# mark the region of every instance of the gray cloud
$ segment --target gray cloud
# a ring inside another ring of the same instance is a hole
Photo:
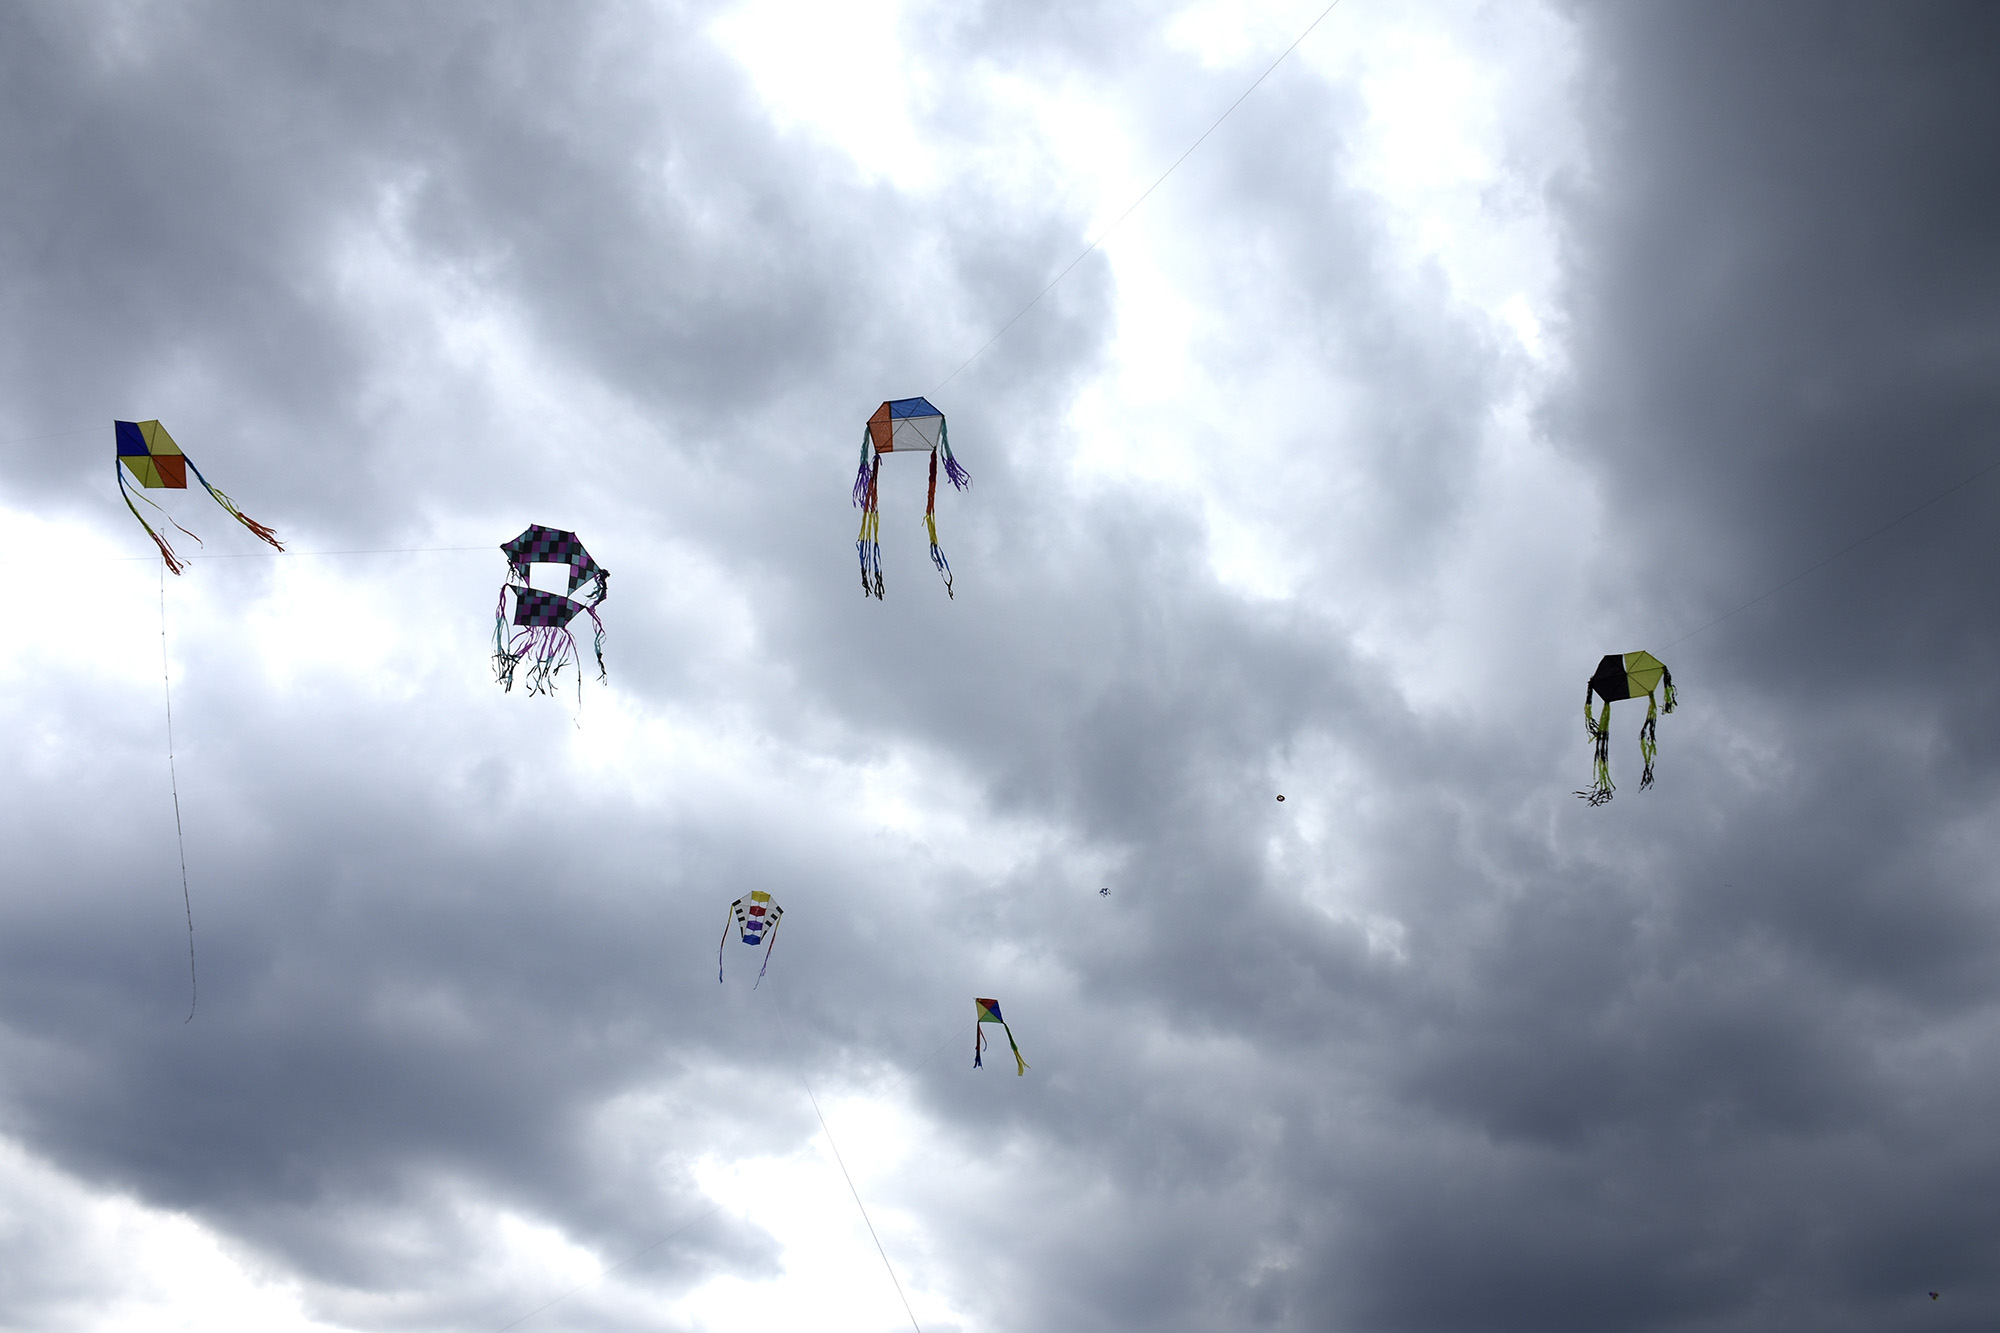
[[[1233,424],[1135,441],[1209,460],[1191,490],[1079,480],[1075,405],[1116,368],[1121,269],[1095,258],[953,383],[946,407],[976,486],[939,504],[960,595],[947,602],[923,554],[920,477],[894,470],[883,502],[890,598],[859,603],[846,495],[859,419],[883,395],[926,391],[1089,238],[1077,206],[1012,190],[952,156],[931,190],[872,180],[805,133],[776,127],[695,8],[550,14],[394,7],[308,14],[214,5],[174,11],[24,8],[2,18],[0,249],[12,274],[0,345],[10,439],[119,415],[158,415],[247,507],[311,549],[499,542],[529,520],[575,525],[611,572],[611,689],[549,703],[499,695],[484,675],[493,556],[202,561],[168,598],[203,1007],[185,1027],[178,887],[162,781],[151,572],[93,563],[74,587],[102,666],[40,646],[14,657],[0,976],[0,1126],[77,1183],[192,1216],[350,1328],[499,1328],[563,1287],[510,1257],[504,1219],[550,1227],[609,1262],[697,1224],[527,1328],[688,1327],[667,1304],[717,1274],[767,1274],[775,1241],[705,1192],[703,1164],[794,1152],[817,1132],[800,1071],[858,1128],[900,1105],[925,1147],[870,1180],[906,1279],[985,1329],[1972,1327],[1992,1306],[1990,773],[1978,486],[1684,645],[1679,636],[1979,466],[1988,420],[1987,19],[1981,10],[1648,6],[1574,11],[1588,172],[1511,182],[1496,211],[1555,199],[1563,225],[1568,376],[1537,404],[1542,437],[1596,494],[1602,522],[1494,480],[1491,424],[1541,373],[1438,264],[1410,264],[1354,156],[1367,111],[1359,84],[1287,67],[1136,218],[1202,314],[1193,345]],[[961,75],[1064,70],[1111,85],[1167,159],[1241,88],[1120,6],[909,19],[911,50]],[[1586,811],[1574,693],[1599,653],[1643,646],[1673,663],[1688,703],[1663,725],[1660,788],[1639,795],[1632,712],[1616,714],[1618,802]],[[95,435],[7,444],[6,503],[121,540]],[[49,1276],[87,1243],[0,1228],[0,1323],[92,1328],[113,1289]],[[708,979],[722,905],[760,886],[789,908],[765,989]],[[1499,513],[1498,568],[1535,581],[1554,549],[1578,564],[1497,637],[1482,629],[1468,534]],[[1216,509],[1235,505],[1299,560],[1296,592],[1255,597],[1215,572]],[[971,994],[1000,994],[1034,1069],[963,1070]],[[966,156],[1007,128],[972,95],[919,108],[921,134]],[[1465,694],[1440,705],[1408,668],[1442,641]]]

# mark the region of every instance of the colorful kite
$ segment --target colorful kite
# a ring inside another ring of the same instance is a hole
[[[981,1025],[988,1023],[997,1023],[1002,1026],[1017,1061],[1017,1076],[1024,1075],[1027,1066],[1014,1041],[1009,1027],[1002,1016],[997,999],[976,998],[975,1051],[975,1068],[982,1067],[981,1053],[986,1042]]]
[[[1650,704],[1640,732],[1640,743],[1644,764],[1640,790],[1648,789],[1653,783],[1656,752],[1656,721],[1660,712],[1673,713],[1678,700],[1669,668],[1646,651],[1606,655],[1586,686],[1585,712],[1586,732],[1594,743],[1595,782],[1591,788],[1574,793],[1596,807],[1612,799],[1615,790],[1608,770],[1610,703],[1645,696]],[[1593,693],[1604,701],[1600,717],[1592,718],[1591,701]],[[1664,711],[1660,707],[1654,692],[1664,686]]]
[[[945,416],[926,399],[919,397],[883,402],[865,425],[858,471],[852,493],[853,503],[864,510],[857,544],[864,595],[882,599],[884,591],[879,534],[878,481],[882,455],[898,452],[927,452],[931,459],[925,523],[929,537],[931,557],[945,584],[949,597],[954,597],[952,572],[938,542],[935,520],[935,504],[939,457],[942,453],[947,479],[960,491],[970,485],[970,477],[956,461],[949,445]]]
[[[723,981],[723,953],[725,949],[732,915],[741,935],[742,942],[753,947],[769,936],[764,959],[754,989],[763,979],[783,911],[766,891],[756,890],[732,903],[725,917],[725,927],[718,950],[718,983]]]
[[[594,647],[602,681],[606,679],[603,655],[604,627],[596,609],[607,596],[608,572],[591,558],[574,533],[533,525],[501,548],[508,558],[508,575],[496,606],[495,655],[496,681],[511,692],[515,670],[524,657],[530,660],[526,683],[528,694],[553,693],[557,675],[566,663],[577,662],[579,701],[581,697],[581,668],[576,645],[567,625],[580,613],[588,614],[595,627]],[[587,603],[530,586],[530,566],[540,563],[568,565],[568,591],[572,593],[585,583],[592,584]],[[514,595],[513,634],[509,638],[506,605],[509,592]]]
[[[226,494],[210,484],[157,419],[142,422],[114,421],[116,452],[114,467],[124,500],[158,547],[168,570],[178,575],[183,565],[164,537],[147,522],[134,505],[126,474],[127,470],[143,489],[188,489],[187,472],[191,471],[217,503],[255,535],[282,552],[283,548],[272,530],[243,514]],[[174,526],[200,543],[200,538],[174,521]],[[157,510],[161,507],[148,500],[144,501]]]

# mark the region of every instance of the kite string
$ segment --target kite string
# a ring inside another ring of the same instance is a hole
[[[848,1170],[797,1054],[782,1004],[774,998],[773,1007],[779,1015],[779,1025],[796,1071],[812,1105],[825,1137],[893,1285],[916,1333],[921,1333],[921,1328],[858,1191]]]
[[[1789,578],[1665,645],[1661,651],[1665,651],[1714,627],[1780,592],[1841,557],[1999,468],[2000,462],[1994,462],[1965,477],[1837,550]]]
[[[1342,0],[1333,0],[1235,101],[1142,193],[1074,259],[993,335],[930,392],[938,393],[1025,316],[1105,240],[1163,184],[1278,67],[1319,25]]]
[[[194,936],[182,821],[178,797],[171,703],[170,663],[168,654],[165,591],[166,564],[162,559],[160,569],[160,615],[167,738],[170,779],[186,919],[190,968],[190,1011],[183,1024],[191,1022],[198,1000],[198,984],[195,961]]]
[[[582,1291],[666,1244],[694,1226],[722,1210],[725,1205],[718,1201],[671,1232],[641,1250],[610,1266],[501,1328],[495,1333],[507,1333],[541,1313]],[[902,1077],[880,1089],[883,1094],[900,1087],[954,1040],[961,1038],[955,1033],[918,1060]],[[724,938],[726,943],[727,929],[726,923]]]

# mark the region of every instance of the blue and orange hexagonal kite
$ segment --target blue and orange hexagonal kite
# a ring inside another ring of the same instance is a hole
[[[898,452],[927,452],[930,457],[930,473],[924,522],[929,536],[931,557],[945,584],[949,596],[954,596],[952,572],[938,542],[935,520],[936,484],[941,453],[947,478],[956,489],[964,490],[971,480],[952,454],[944,415],[924,397],[884,401],[865,425],[859,466],[852,493],[853,503],[865,511],[856,543],[864,595],[882,599],[884,586],[879,539],[878,483],[882,456]]]

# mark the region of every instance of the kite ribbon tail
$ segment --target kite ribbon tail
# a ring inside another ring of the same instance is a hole
[[[753,983],[753,990],[759,986],[768,968],[768,964],[771,953],[774,948],[777,929],[777,923],[774,923],[771,929],[765,957],[759,971],[757,983]],[[725,927],[725,939],[728,931]]]
[[[1011,1028],[1003,1021],[1002,1026],[1008,1038],[1010,1046],[1017,1060],[1017,1076],[1024,1076],[1027,1065],[1012,1037]]]
[[[963,491],[972,483],[969,475],[957,461],[950,448],[948,440],[948,430],[941,420],[940,427],[940,448],[944,456],[946,474],[954,488]]]
[[[252,519],[240,511],[226,494],[208,482],[190,458],[187,465],[196,475],[213,499],[253,534],[280,551],[285,549],[280,541],[276,538],[274,530]]]
[[[945,584],[949,598],[955,599],[952,574],[948,562],[939,544],[934,514],[938,463],[937,451],[931,452],[927,505],[924,520],[929,538],[931,557]]]
[[[594,624],[594,649],[600,670],[599,681],[603,683],[609,680],[603,657],[603,646],[605,629],[596,609],[596,603],[593,602],[585,608]],[[582,675],[579,671],[579,690]]]
[[[1671,714],[1677,706],[1677,693],[1673,683],[1670,671],[1662,664],[1664,692],[1664,706],[1662,711]]]
[[[117,475],[122,497],[130,510],[157,546],[168,571],[178,576],[183,572],[183,565],[165,538],[148,523],[133,504],[125,479],[123,467],[114,458],[114,469]]]
[[[1653,697],[1649,694],[1649,709],[1640,734],[1640,744],[1644,767],[1640,786],[1642,791],[1650,788],[1654,780],[1654,764],[1657,750],[1656,729],[1658,709]]]
[[[723,980],[723,958],[729,934],[731,919],[731,910],[725,909],[725,927],[718,948],[718,983],[721,984]]]
[[[976,1021],[975,1026],[975,1055],[974,1068],[983,1068],[981,1056],[985,1042],[982,1028]]]
[[[496,683],[502,684],[504,692],[511,692],[516,668],[520,660],[520,654],[510,651],[506,638],[505,609],[506,592],[509,585],[503,585],[496,605],[494,667],[496,674]]]
[[[879,541],[879,499],[878,488],[880,457],[878,453],[870,464],[865,465],[866,487],[860,501],[864,510],[856,544],[864,596],[872,596],[879,600],[883,598],[884,582]],[[858,480],[857,491],[862,486]]]
[[[1610,704],[1608,700],[1603,705],[1601,718],[1592,720],[1589,710],[1589,697],[1586,693],[1586,721],[1587,729],[1594,742],[1594,779],[1592,787],[1574,793],[1593,807],[1599,806],[1613,798],[1614,788],[1609,772],[1609,726]]]

